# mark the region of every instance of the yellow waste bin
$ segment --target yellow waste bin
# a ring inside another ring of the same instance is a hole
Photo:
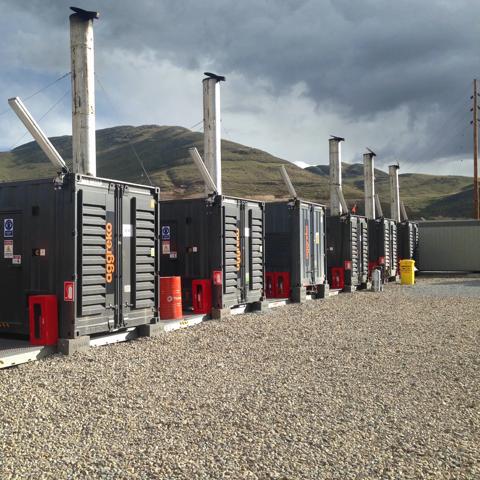
[[[405,260],[400,260],[400,269],[401,285],[414,285],[415,281],[415,261],[407,259]]]

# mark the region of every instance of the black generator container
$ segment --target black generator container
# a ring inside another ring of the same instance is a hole
[[[419,239],[418,225],[414,222],[409,221],[405,221],[397,224],[398,253],[399,260],[406,259],[416,259],[417,250],[418,246],[418,237]]]
[[[193,309],[194,313],[210,313],[212,309],[219,310],[264,301],[264,203],[220,195],[215,195],[207,198],[161,201],[162,247],[160,266],[162,276],[180,276],[182,280],[182,296],[184,309]],[[196,301],[199,295],[203,296],[200,302]]]
[[[349,214],[339,216],[333,216],[327,217],[327,253],[328,281],[331,289],[340,289],[346,291],[353,291],[358,288],[366,288],[368,284],[368,226],[366,217]]]
[[[29,335],[29,319],[28,302],[31,295],[55,295],[57,299],[60,338],[69,338],[119,330],[129,327],[158,321],[157,289],[159,232],[159,189],[69,173],[60,183],[54,183],[52,179],[6,183],[0,183],[0,222],[3,227],[3,253],[0,260],[0,287],[3,295],[0,304],[0,334]]]
[[[280,277],[280,281],[286,283],[289,287],[288,297],[295,301],[303,301],[308,293],[323,299],[328,293],[328,288],[326,264],[326,215],[324,206],[296,199],[288,202],[267,203],[265,207],[265,243],[266,247],[265,266],[267,281],[267,296],[273,298],[283,298],[283,288],[278,288],[277,281],[278,274],[286,275],[286,278]]]
[[[398,274],[398,256],[397,233],[397,224],[394,220],[383,218],[369,220],[369,273],[375,268],[381,268],[384,281],[395,280]]]

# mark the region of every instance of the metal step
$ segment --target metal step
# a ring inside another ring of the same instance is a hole
[[[32,346],[28,341],[22,340],[8,339],[0,338],[0,369],[22,364],[41,359],[56,352],[56,346]]]

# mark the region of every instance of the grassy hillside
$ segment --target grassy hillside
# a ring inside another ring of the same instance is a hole
[[[121,126],[97,131],[97,172],[99,176],[141,183],[148,183],[140,164],[141,159],[153,183],[160,186],[164,198],[197,196],[203,192],[203,186],[198,173],[188,154],[188,148],[195,145],[203,155],[203,134],[180,127],[148,125],[139,127]],[[223,193],[243,197],[251,197],[268,200],[287,198],[287,192],[279,174],[279,165],[285,166],[299,195],[307,199],[323,203],[328,203],[328,165],[322,165],[302,169],[284,160],[257,149],[224,140],[222,146]],[[402,197],[412,217],[468,216],[471,204],[469,193],[470,179],[465,177],[410,174],[401,174],[400,179]],[[55,171],[34,141],[8,152],[0,153],[0,177],[3,181],[47,177],[55,175]],[[363,196],[363,167],[359,164],[343,164],[344,193],[348,202],[362,204]],[[50,139],[67,163],[71,164],[71,139],[68,135]],[[383,201],[388,202],[388,174],[376,169],[376,189]],[[385,213],[389,212],[385,202]]]

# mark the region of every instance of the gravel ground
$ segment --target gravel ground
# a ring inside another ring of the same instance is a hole
[[[480,478],[479,321],[480,297],[438,296],[439,279],[425,278],[419,280],[418,289],[425,292],[412,295],[414,287],[388,286],[384,293],[361,292],[276,309],[264,314],[243,315],[150,339],[98,348],[67,358],[58,355],[43,361],[0,372],[0,478],[177,479],[301,479]]]

